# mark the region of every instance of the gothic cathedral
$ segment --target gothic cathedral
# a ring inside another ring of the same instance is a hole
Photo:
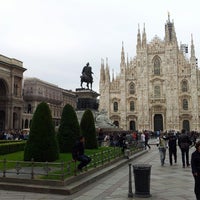
[[[103,110],[107,112],[108,116],[114,124],[126,130],[145,130],[159,131],[174,130],[178,131],[184,128],[189,131],[200,131],[200,71],[197,65],[197,59],[195,56],[195,52],[193,39],[191,35],[190,57],[187,56],[188,46],[178,45],[174,24],[168,15],[168,19],[165,25],[165,36],[163,41],[156,36],[148,44],[144,26],[144,28],[141,36],[140,28],[138,28],[136,52],[134,59],[129,59],[125,60],[124,45],[122,45],[120,69],[120,73],[115,77],[110,78],[110,72],[107,60],[105,67],[103,59],[101,62],[100,79],[100,83],[99,87],[100,91],[99,110]]]

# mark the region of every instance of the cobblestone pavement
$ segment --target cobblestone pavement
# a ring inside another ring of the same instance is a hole
[[[139,198],[134,197],[135,189],[133,171],[131,166],[132,185],[133,197],[129,198],[128,196],[129,188],[129,165],[125,165],[117,170],[114,171],[110,174],[89,185],[82,190],[72,195],[66,196],[62,195],[44,194],[23,192],[19,192],[0,190],[0,200],[8,200],[12,199],[19,200],[129,200],[140,200],[144,199],[157,200],[195,200],[195,196],[193,190],[194,185],[194,181],[191,172],[191,168],[182,168],[180,150],[178,149],[178,163],[170,167],[168,157],[168,151],[166,158],[166,164],[162,167],[160,163],[159,154],[157,147],[152,147],[147,153],[140,157],[132,161],[131,164],[143,164],[143,163],[152,165],[151,169],[150,186],[150,192],[152,196],[148,198]],[[194,147],[190,151],[190,155],[194,151]]]

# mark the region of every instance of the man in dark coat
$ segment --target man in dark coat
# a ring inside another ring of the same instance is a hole
[[[200,200],[200,141],[198,141],[195,145],[196,149],[197,150],[193,152],[191,158],[191,164],[193,176],[194,176],[195,184],[194,190],[196,197],[197,200]]]
[[[84,154],[84,148],[85,138],[82,136],[80,136],[79,140],[76,142],[73,148],[72,152],[72,156],[74,160],[76,160],[80,161],[80,162],[78,166],[78,170],[81,171],[82,171],[82,168],[86,166],[86,165],[90,163],[91,159],[91,158]]]
[[[189,148],[192,143],[188,135],[187,134],[185,129],[183,129],[181,134],[178,139],[178,144],[181,150],[182,160],[183,168],[185,168],[185,165],[186,163],[188,168],[190,166],[189,159]]]
[[[168,139],[169,154],[169,158],[170,164],[171,165],[173,164],[173,160],[172,157],[174,157],[174,162],[177,163],[177,135],[176,137],[175,133],[171,132],[168,134],[167,140]]]

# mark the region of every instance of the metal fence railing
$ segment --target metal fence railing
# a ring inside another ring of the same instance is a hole
[[[67,162],[36,162],[32,159],[31,161],[14,161],[8,160],[5,158],[2,160],[0,160],[0,179],[7,178],[37,180],[44,180],[59,181],[63,182],[65,179],[70,177],[79,175],[78,171],[77,170],[78,161],[71,160]],[[111,150],[110,148],[107,150],[103,150],[97,153],[90,155],[91,159],[91,162],[85,167],[83,172],[92,169],[100,167],[111,164],[111,162],[113,162],[118,159],[123,157],[124,155],[121,148],[117,147],[113,147]],[[135,154],[133,153],[139,149],[135,147],[135,146],[131,148],[130,149],[130,154]]]

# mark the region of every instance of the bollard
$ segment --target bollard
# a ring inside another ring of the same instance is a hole
[[[132,186],[132,180],[131,169],[131,165],[129,162],[129,188],[128,197],[131,198],[133,197]]]
[[[135,197],[142,197],[144,198],[151,197],[150,190],[150,177],[151,165],[145,164],[135,164],[137,165],[133,165],[133,169],[135,182]]]
[[[125,149],[125,154],[124,154],[127,159],[129,159],[130,155],[130,149]]]

